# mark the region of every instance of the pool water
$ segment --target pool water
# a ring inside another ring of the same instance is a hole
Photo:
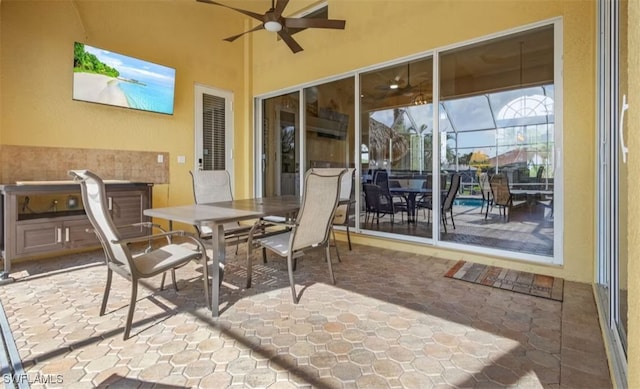
[[[455,199],[453,205],[456,206],[465,206],[480,207],[482,204],[483,199],[466,199],[460,198],[462,199]]]

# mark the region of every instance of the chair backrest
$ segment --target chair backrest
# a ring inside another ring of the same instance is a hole
[[[379,170],[375,172],[374,180],[374,184],[378,185],[380,188],[383,194],[389,195],[390,194],[389,187],[390,189],[388,174],[386,170]]]
[[[351,199],[352,195],[353,179],[354,181],[355,169],[353,168],[348,168],[342,176],[340,187],[340,193],[339,200]],[[336,210],[333,222],[335,224],[341,225],[347,223],[350,206],[350,202],[348,203],[339,205]]]
[[[536,182],[540,183],[542,180],[544,172],[544,166],[539,166],[537,170],[536,177]]]
[[[192,179],[194,199],[196,204],[212,203],[224,201],[229,201],[233,200],[230,177],[226,170],[199,170],[190,172]],[[208,223],[194,226],[201,237],[209,236],[212,232],[214,227],[211,223]],[[225,228],[233,228],[239,225],[237,222],[225,224]]]
[[[190,171],[192,178],[194,199],[196,204],[199,204],[233,200],[232,192],[229,173],[224,170],[199,170],[195,171]]]
[[[123,266],[131,273],[131,254],[125,245],[113,243],[121,238],[120,234],[114,224],[109,211],[104,182],[99,176],[88,170],[72,170],[67,173],[76,181],[80,183],[82,199],[85,212],[105,251],[105,256],[107,261],[111,261]]]
[[[490,183],[494,201],[495,204],[504,206],[508,205],[511,200],[511,195],[508,183],[508,178],[505,174],[501,173],[495,175],[491,178]]]
[[[290,249],[294,251],[310,247],[315,247],[324,243],[327,241],[340,194],[340,185],[343,174],[345,174],[346,169],[310,169],[305,175],[305,182],[302,203],[296,219],[297,226],[294,233],[291,236]]]
[[[340,188],[340,199],[352,198],[351,197],[352,194],[353,182],[356,168],[348,168],[342,176]]]
[[[379,186],[375,184],[369,184],[365,183],[363,186],[363,190],[365,197],[365,206],[367,211],[374,212],[379,209],[380,198],[381,194],[381,190]]]
[[[424,189],[431,189],[433,185],[432,181],[433,181],[432,177],[431,175],[427,175],[425,179],[423,180],[421,188]]]
[[[479,177],[479,183],[481,192],[484,199],[488,199],[491,192],[491,189],[489,181],[489,177],[487,173],[481,173]]]
[[[460,185],[461,177],[459,173],[453,173],[451,177],[451,183],[448,190],[445,198],[442,205],[442,209],[445,211],[451,209],[454,200],[457,194]]]
[[[394,204],[390,195],[382,189],[379,185],[373,184],[363,184],[363,190],[365,194],[365,204],[369,212],[390,212],[395,213]]]
[[[544,177],[543,179],[544,173],[544,166],[539,166],[537,170],[536,177],[536,183],[539,184],[534,187],[538,189],[543,189],[544,187]]]

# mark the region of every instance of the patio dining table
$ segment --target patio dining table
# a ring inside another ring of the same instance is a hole
[[[213,318],[219,316],[219,285],[224,275],[224,268],[226,253],[226,249],[224,229],[224,224],[260,218],[268,215],[279,216],[286,216],[294,214],[299,210],[301,202],[299,196],[277,196],[260,198],[228,201],[204,204],[199,204],[147,209],[143,211],[144,215],[169,220],[169,228],[173,230],[173,222],[179,222],[196,226],[213,225],[211,242],[213,247],[212,253],[213,267],[211,287],[211,308]]]
[[[416,223],[416,212],[417,204],[416,199],[418,195],[432,195],[433,190],[430,188],[401,187],[400,187],[392,187],[394,188],[389,188],[389,192],[393,195],[400,195],[404,197],[407,203],[408,217],[408,223]],[[441,190],[441,194],[446,194],[447,190]]]
[[[554,191],[545,189],[511,189],[510,192],[513,195],[526,197],[526,203],[528,206],[530,211],[537,204],[541,204],[546,207],[551,208],[551,213],[553,216],[553,199]],[[549,200],[549,204],[548,204],[540,198]]]

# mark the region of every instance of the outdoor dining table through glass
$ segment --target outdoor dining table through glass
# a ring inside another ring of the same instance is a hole
[[[407,202],[408,218],[408,223],[416,223],[416,210],[417,206],[416,201],[418,195],[427,196],[431,196],[433,191],[431,188],[398,187],[389,188],[389,192],[393,195],[402,195]],[[445,190],[441,190],[441,195],[446,195],[447,191]]]

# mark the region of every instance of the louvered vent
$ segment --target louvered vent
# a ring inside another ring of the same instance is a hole
[[[221,97],[205,94],[203,94],[203,166],[203,170],[226,170],[225,163],[225,99]]]

